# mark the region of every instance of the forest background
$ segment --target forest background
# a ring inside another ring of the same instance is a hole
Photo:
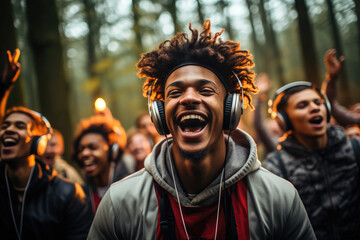
[[[125,129],[131,128],[138,114],[147,110],[147,100],[142,97],[142,81],[137,76],[136,64],[141,54],[154,48],[177,32],[189,32],[188,27],[190,21],[194,27],[200,28],[205,19],[212,20],[212,32],[227,29],[221,38],[241,41],[241,48],[250,50],[254,55],[256,73],[265,72],[269,74],[272,84],[272,92],[285,83],[301,80],[311,81],[319,87],[324,78],[325,70],[323,60],[326,49],[335,48],[339,56],[344,55],[346,60],[338,89],[338,98],[343,105],[347,106],[360,101],[360,0],[355,0],[157,0],[0,0],[0,72],[3,71],[6,50],[13,50],[18,47],[21,51],[20,63],[22,67],[20,77],[10,95],[8,106],[23,105],[40,112],[48,118],[54,127],[60,130],[64,135],[66,146],[65,158],[68,158],[74,130],[81,119],[87,118],[94,114],[93,102],[98,96],[105,99],[114,117],[120,120]],[[251,115],[247,111],[241,120],[251,133]]]

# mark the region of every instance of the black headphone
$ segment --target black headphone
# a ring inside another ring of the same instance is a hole
[[[34,115],[40,118],[47,129],[47,133],[43,135],[35,136],[33,138],[32,144],[30,150],[30,154],[34,154],[40,156],[44,153],[46,149],[47,143],[50,139],[53,131],[49,121],[48,121],[46,117],[39,113],[33,110],[31,110],[29,109],[33,115]]]
[[[224,113],[223,126],[223,130],[234,130],[237,126],[243,113],[243,100],[244,98],[243,87],[237,75],[233,71],[232,73],[236,78],[240,87],[241,96],[237,93],[227,94],[224,104]],[[151,86],[148,96],[148,106],[150,117],[156,129],[160,135],[164,135],[171,134],[167,126],[166,122],[164,105],[164,101],[154,101],[150,103],[150,100],[154,83]]]
[[[118,159],[120,152],[121,151],[119,146],[118,141],[115,141],[114,143],[109,146],[108,156],[109,156],[108,158],[110,162],[112,161],[116,162]],[[120,138],[121,132],[120,134],[120,129],[118,127],[114,126],[112,129],[113,132],[116,133],[117,137]]]
[[[282,112],[278,112],[278,105],[282,98],[286,93],[288,90],[292,88],[301,86],[308,87],[316,91],[320,96],[320,97],[324,99],[324,104],[326,109],[327,115],[327,122],[331,121],[330,120],[331,114],[331,106],[329,101],[327,97],[323,92],[323,91],[312,84],[312,83],[304,81],[297,81],[285,85],[277,90],[274,95],[273,98],[268,101],[268,111],[271,116],[271,118],[276,119],[281,127],[286,131],[292,130],[292,125],[290,120],[288,116],[285,112],[281,111]]]

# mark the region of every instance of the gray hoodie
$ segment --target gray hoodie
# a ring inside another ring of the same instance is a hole
[[[309,220],[295,188],[286,181],[261,168],[257,156],[255,143],[251,137],[241,130],[237,129],[231,133],[231,137],[228,144],[225,171],[225,188],[230,187],[242,179],[246,182],[250,239],[315,239]],[[88,239],[156,239],[159,209],[154,183],[155,181],[176,199],[176,193],[172,179],[168,157],[171,152],[172,141],[171,137],[168,142],[164,140],[156,145],[150,155],[145,159],[145,169],[138,172],[112,185],[101,202],[89,234]],[[191,206],[196,207],[209,205],[217,201],[219,192],[220,174],[205,189],[195,196],[189,198],[178,183],[177,185],[181,206]],[[175,171],[176,182],[180,183]]]

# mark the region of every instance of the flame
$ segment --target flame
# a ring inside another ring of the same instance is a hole
[[[101,112],[105,110],[106,108],[106,104],[105,100],[101,98],[97,98],[94,104],[95,106],[96,113],[97,112]]]

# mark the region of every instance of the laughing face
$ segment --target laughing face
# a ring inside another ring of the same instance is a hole
[[[61,141],[57,135],[53,135],[49,141],[47,143],[46,149],[44,153],[41,157],[45,163],[51,166],[53,166],[54,165],[56,156],[61,155],[62,151],[61,146],[62,146],[60,142]]]
[[[14,112],[9,115],[4,119],[2,123],[2,127],[0,132],[1,148],[1,159],[5,161],[15,159],[20,159],[28,157],[30,153],[31,144],[33,135],[31,129],[33,121],[28,115],[22,113]]]
[[[188,156],[195,156],[200,153],[205,153],[209,151],[213,151],[217,147],[224,142],[222,126],[223,126],[223,107],[226,94],[224,86],[215,74],[211,71],[203,67],[192,65],[188,65],[180,68],[171,73],[166,82],[164,91],[165,97],[165,110],[166,122],[173,137],[174,141],[174,148]]]
[[[326,119],[327,114],[326,109],[324,105],[324,101],[315,90],[311,89],[305,89],[305,90],[295,93],[289,97],[287,105],[285,110],[288,115],[290,119],[294,129],[294,133],[299,136],[308,137],[320,137],[325,136],[327,124]]]
[[[102,174],[107,174],[109,170],[110,166],[108,159],[108,154],[109,146],[107,142],[101,134],[95,133],[87,133],[81,138],[78,149],[78,158],[81,163],[86,174],[90,177],[94,177],[98,176]]]

